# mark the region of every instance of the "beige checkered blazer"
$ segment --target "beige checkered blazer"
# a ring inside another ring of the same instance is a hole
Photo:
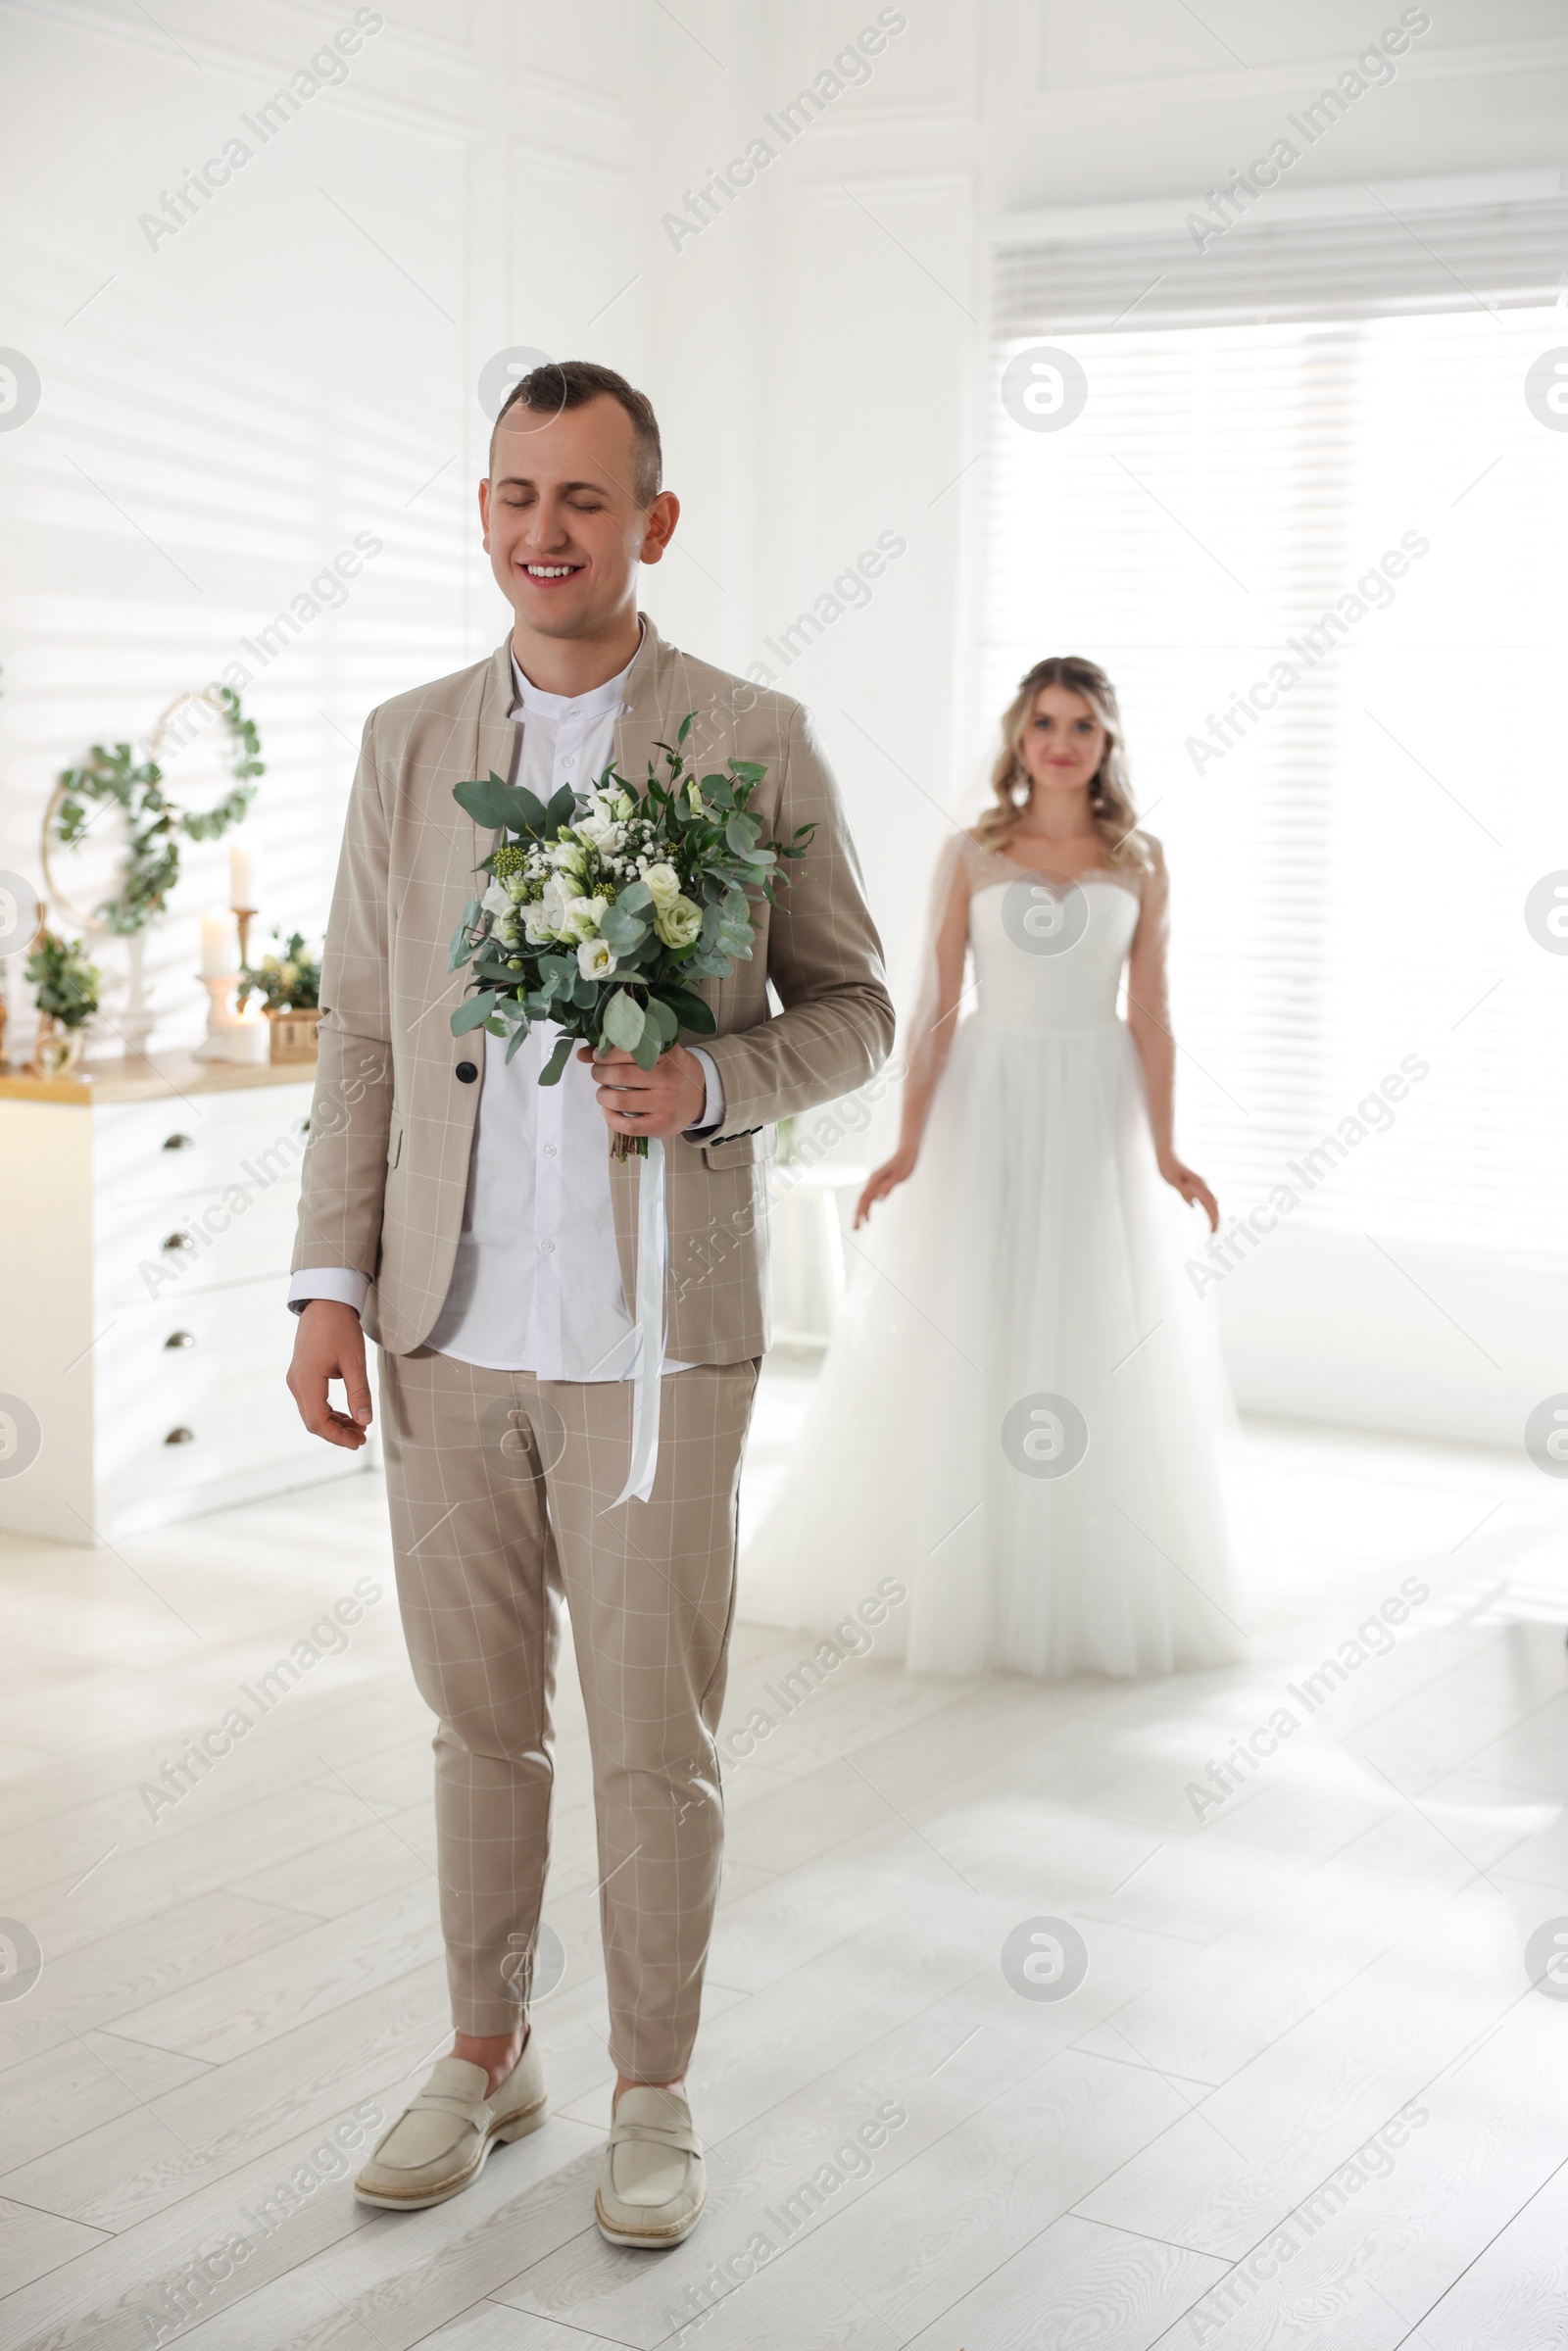
[[[364,1315],[368,1333],[395,1354],[419,1347],[445,1301],[459,1237],[484,1059],[481,1036],[452,1037],[448,1017],[464,996],[466,973],[447,974],[450,941],[475,886],[474,868],[494,844],[452,799],[459,780],[512,771],[516,744],[509,639],[485,661],[381,705],[368,720],[347,820],[323,960],[318,1071],[293,1265],[358,1268],[372,1280]],[[894,1018],[876,934],[839,795],[804,709],[669,647],[648,620],[616,732],[617,765],[640,783],[659,738],[670,742],[688,710],[698,713],[690,744],[699,773],[732,756],[766,765],[753,803],[769,835],[786,840],[812,818],[818,829],[778,907],[765,907],[752,959],[701,990],[715,1013],[717,1037],[703,1040],[722,1075],[727,1110],[719,1136],[700,1143],[666,1138],[671,1263],[667,1351],[689,1362],[728,1363],[760,1354],[768,1344],[766,1215],[772,1122],[841,1095],[868,1079],[892,1049]],[[612,1190],[623,1287],[634,1296],[635,1173],[613,1160]],[[478,1083],[457,1081],[459,1062],[478,1064]]]

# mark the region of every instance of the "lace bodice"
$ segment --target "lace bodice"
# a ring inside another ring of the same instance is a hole
[[[1018,878],[1039,884],[1046,890],[1058,893],[1075,885],[1059,876],[1053,876],[1013,858],[1004,851],[983,848],[965,835],[964,854],[969,870],[971,896],[988,887]],[[1079,884],[1100,880],[1121,889],[1141,904],[1146,872],[1130,864],[1112,869],[1108,864],[1095,866],[1076,878]]]

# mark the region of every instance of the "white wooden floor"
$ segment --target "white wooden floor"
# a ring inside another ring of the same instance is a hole
[[[343,2144],[394,2116],[447,2037],[431,1860],[428,1731],[399,1641],[378,1480],[356,1479],[92,1552],[6,1543],[0,1913],[38,1938],[44,1972],[24,1997],[0,1998],[0,2341],[11,2351],[186,2343],[195,2351],[579,2351],[698,2339],[713,2351],[1039,2351],[1046,2345],[1332,2345],[1335,2351],[1535,2351],[1568,2342],[1568,2003],[1530,1988],[1526,1941],[1568,1910],[1568,1493],[1524,1460],[1263,1426],[1248,1434],[1249,1486],[1289,1607],[1247,1668],[1132,1687],[916,1680],[875,1654],[845,1664],[730,1781],[730,1864],[692,2091],[710,2156],[709,2214],[688,2245],[659,2258],[610,2249],[592,2227],[592,2185],[609,2093],[584,1740],[573,1690],[563,1707],[558,1852],[546,1916],[566,1946],[564,1981],[538,2014],[554,2118],[444,2209],[398,2217],[357,2207]],[[368,1575],[383,1598],[189,1793],[152,1819],[137,1789]],[[1022,1997],[1001,1965],[1007,1935],[1037,1918],[1064,1919],[1085,1938],[1088,1975],[1066,1999]],[[1314,1713],[1288,1692],[1409,1577],[1431,1588],[1397,1637]],[[1301,1726],[1240,1790],[1195,1819],[1187,1788],[1283,1704]],[[736,1638],[729,1719],[742,1719],[807,1644],[743,1625]],[[750,1471],[753,1496],[773,1473],[802,1392],[799,1366],[770,1365]],[[882,2144],[834,2160],[882,2112]]]

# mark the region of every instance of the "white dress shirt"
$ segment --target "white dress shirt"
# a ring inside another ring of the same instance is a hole
[[[472,1141],[465,1213],[448,1296],[425,1344],[448,1355],[483,1367],[574,1381],[620,1380],[631,1373],[636,1331],[624,1296],[612,1225],[607,1127],[598,1106],[593,1071],[571,1055],[556,1087],[540,1087],[537,1077],[559,1034],[555,1024],[537,1025],[508,1066],[505,1040],[484,1032],[485,1071]],[[546,694],[525,678],[513,658],[520,744],[512,774],[545,803],[564,784],[585,792],[612,760],[628,669],[583,696]],[[361,1308],[369,1283],[363,1273],[340,1268],[302,1269],[291,1281],[290,1306],[324,1296]],[[703,1115],[692,1134],[717,1128],[725,1114],[722,1082],[711,1056],[693,1047],[708,1083]],[[666,1360],[669,1373],[690,1367]]]

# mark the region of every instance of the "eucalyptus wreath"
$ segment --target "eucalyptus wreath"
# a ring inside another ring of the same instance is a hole
[[[84,838],[91,821],[88,804],[114,801],[124,813],[129,833],[122,885],[117,895],[95,908],[95,921],[113,935],[131,937],[164,908],[179,873],[178,834],[197,842],[216,841],[242,819],[255,796],[255,779],[265,771],[257,726],[244,712],[237,694],[227,686],[215,686],[200,697],[218,707],[232,745],[233,789],[210,809],[180,811],[163,789],[163,770],[154,757],[137,762],[130,744],[94,745],[81,764],[61,772],[49,830],[62,845],[73,848]],[[153,748],[161,740],[162,721]]]

